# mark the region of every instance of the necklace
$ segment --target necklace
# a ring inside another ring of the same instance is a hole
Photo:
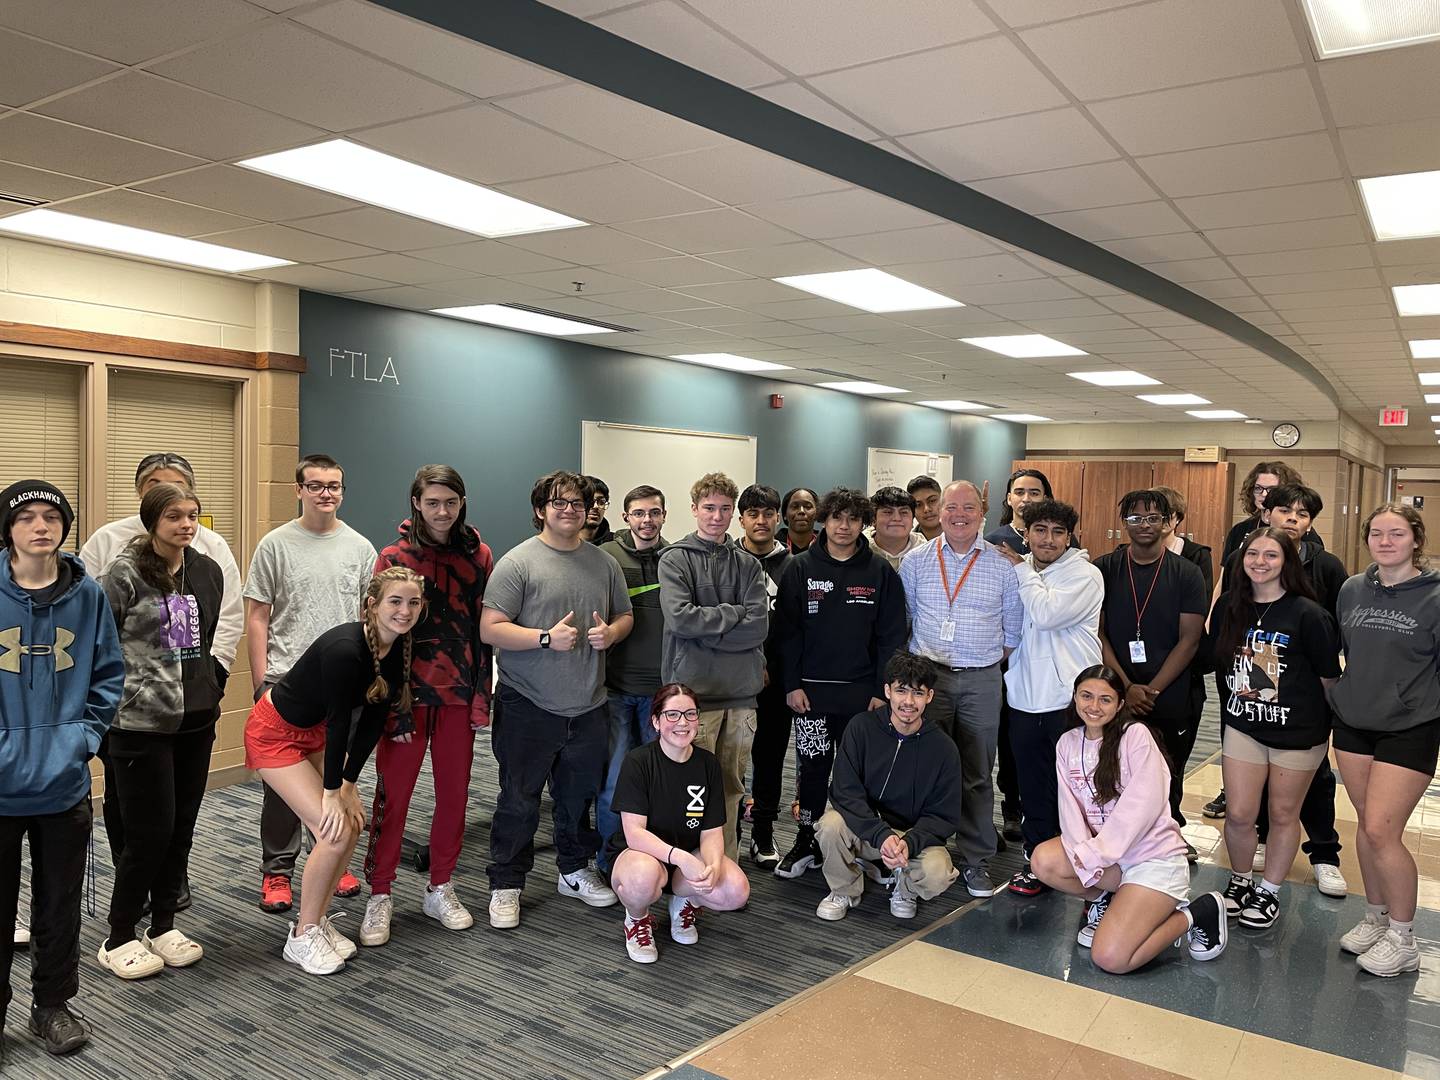
[[[1263,622],[1263,618],[1267,615],[1269,611],[1279,599],[1283,598],[1283,596],[1266,605],[1264,611],[1259,613],[1255,623],[1255,628],[1260,628]],[[1256,606],[1258,610],[1258,604]]]

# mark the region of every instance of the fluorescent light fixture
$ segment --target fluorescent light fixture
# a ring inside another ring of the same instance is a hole
[[[789,366],[727,353],[703,353],[673,355],[670,359],[741,372],[752,372],[782,370],[789,370]]]
[[[586,222],[342,139],[239,161],[242,167],[485,237],[509,236],[583,226]]]
[[[1068,373],[1070,377],[1104,387],[1149,386],[1160,385],[1159,381],[1132,370],[1112,370],[1110,371],[1075,372]]]
[[[1440,386],[1440,372],[1420,372],[1418,375],[1420,385],[1425,386]]]
[[[1011,413],[1009,414],[993,414],[992,418],[1017,423],[1027,423],[1050,422],[1050,418],[1032,414],[1020,413]]]
[[[496,304],[487,304],[438,309],[432,309],[432,313],[519,330],[554,336],[572,336],[616,332],[612,328]]]
[[[958,301],[909,282],[878,269],[864,269],[783,277],[772,280],[807,292],[873,313],[925,310],[966,306]]]
[[[1224,409],[1214,409],[1212,410],[1187,410],[1187,415],[1206,420],[1246,420],[1246,414],[1234,410]]]
[[[837,381],[816,384],[822,387],[835,390],[859,394],[871,394],[908,393],[908,390],[871,382],[859,381]]]
[[[1260,419],[1254,418],[1248,418],[1242,422],[1246,424],[1260,424],[1264,422]]]
[[[1422,0],[1301,0],[1311,28],[1319,58],[1325,59],[1357,53],[1402,47],[1440,38],[1440,7]]]
[[[1440,423],[1440,415],[1433,415],[1429,418],[1432,423]]]
[[[1044,335],[1032,334],[991,337],[963,338],[959,341],[1013,358],[1035,358],[1088,355],[1083,351]]]
[[[1392,292],[1399,316],[1420,316],[1440,314],[1440,284],[1422,284],[1420,285],[1392,286]]]
[[[1425,403],[1431,405],[1440,405],[1440,393],[1429,393],[1424,395]]]
[[[1136,395],[1138,399],[1154,404],[1167,406],[1200,405],[1211,404],[1210,400],[1193,394],[1185,393],[1174,393],[1172,394],[1148,394]]]
[[[1408,342],[1413,359],[1425,359],[1440,358],[1440,339],[1425,339],[1421,340],[1412,340]]]
[[[35,209],[0,219],[0,231],[173,263],[233,273],[291,265],[290,261],[215,244],[45,209]]]
[[[951,411],[984,410],[994,407],[957,399],[948,399],[946,400],[930,400],[917,402],[921,405]]]
[[[1382,241],[1427,237],[1440,235],[1440,170],[1360,179],[1358,184],[1376,239]]]

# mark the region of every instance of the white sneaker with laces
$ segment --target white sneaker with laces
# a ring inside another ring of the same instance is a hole
[[[490,923],[493,928],[512,928],[518,926],[520,919],[520,900],[521,890],[517,888],[492,889],[489,907],[489,915]]]
[[[1363,970],[1371,974],[1383,977],[1392,977],[1406,972],[1417,971],[1420,966],[1419,950],[1413,935],[1403,936],[1393,928],[1387,928],[1383,936],[1367,951],[1356,959],[1357,965]]]
[[[1318,891],[1324,895],[1335,898],[1345,898],[1348,894],[1348,885],[1339,867],[1332,864],[1314,864],[1312,868],[1315,874]]]
[[[892,916],[898,919],[911,919],[916,916],[918,909],[917,899],[913,896],[896,889],[891,891],[889,898],[889,906]]]
[[[669,900],[670,932],[671,939],[678,943],[688,945],[699,941],[699,933],[697,923],[700,908],[687,898],[672,895]]]
[[[372,894],[365,910],[359,935],[360,943],[368,947],[374,947],[384,945],[390,940],[393,909],[393,901],[390,894]]]
[[[632,961],[643,964],[655,963],[658,959],[658,950],[655,943],[652,917],[648,912],[638,920],[632,919],[627,912],[624,920],[625,940],[627,952]]]
[[[28,926],[22,922],[18,922],[15,928],[13,941],[15,947],[20,948],[28,947],[31,940],[31,932]]]
[[[848,897],[832,891],[817,905],[816,914],[820,919],[827,921],[838,921],[844,919],[851,908],[857,907],[860,902],[860,896]]]
[[[282,955],[286,961],[301,967],[306,973],[314,975],[327,975],[340,971],[345,965],[345,961],[329,943],[321,926],[316,923],[297,935],[296,925],[292,922]]]
[[[345,912],[337,912],[331,916],[322,917],[320,925],[327,941],[333,950],[344,960],[349,960],[357,954],[358,948],[355,943],[339,931],[333,920],[345,917]]]
[[[1363,955],[1384,937],[1389,927],[1389,920],[1387,915],[1377,915],[1367,912],[1363,920],[1341,937],[1340,942],[1342,950],[1357,955]]]
[[[447,929],[457,931],[470,928],[473,924],[473,917],[456,896],[453,883],[447,882],[441,885],[428,887],[424,895],[423,910],[426,915],[437,920]]]
[[[557,878],[557,891],[560,895],[579,899],[588,906],[597,907],[607,907],[615,905],[618,901],[616,894],[607,886],[599,873],[590,865],[568,875],[561,873]]]

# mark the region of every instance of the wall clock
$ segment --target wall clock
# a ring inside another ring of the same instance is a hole
[[[1272,432],[1272,441],[1279,447],[1288,449],[1297,445],[1301,437],[1301,431],[1297,425],[1288,422],[1277,425]]]

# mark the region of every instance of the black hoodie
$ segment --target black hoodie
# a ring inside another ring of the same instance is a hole
[[[907,633],[907,615],[903,588],[896,572],[861,539],[853,556],[843,562],[832,558],[822,535],[808,549],[793,558],[783,574],[775,611],[782,664],[782,683],[786,694],[803,688],[815,713],[847,716],[866,709],[872,697],[883,699],[884,668],[895,651],[904,645]]]
[[[901,736],[890,723],[888,705],[855,716],[846,727],[835,760],[829,800],[855,836],[877,849],[892,832],[900,832],[912,859],[927,847],[944,845],[960,826],[962,814],[961,770],[958,750],[950,738],[927,718],[913,735]]]

